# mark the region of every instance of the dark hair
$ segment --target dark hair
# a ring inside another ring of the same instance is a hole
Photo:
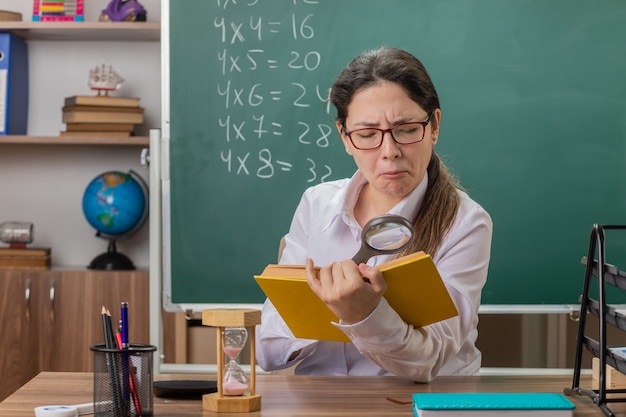
[[[331,89],[330,100],[337,110],[337,121],[344,126],[347,115],[347,110],[355,94],[365,88],[384,81],[394,82],[402,87],[408,94],[411,99],[417,103],[429,114],[434,110],[440,107],[437,93],[430,77],[422,63],[411,54],[403,50],[395,48],[382,48],[364,52],[353,60],[339,75]]]
[[[354,59],[339,75],[331,89],[330,100],[337,110],[336,121],[345,127],[348,108],[355,94],[363,89],[385,81],[398,84],[406,91],[410,98],[429,114],[440,107],[438,95],[430,77],[423,64],[413,55],[403,50],[395,48],[384,47],[375,50],[365,51]],[[460,203],[460,199],[457,189],[461,188],[456,178],[450,173],[434,149],[427,169],[428,175],[428,186],[424,200],[413,224],[416,237],[410,247],[405,250],[405,254],[421,250],[433,256],[453,222]]]

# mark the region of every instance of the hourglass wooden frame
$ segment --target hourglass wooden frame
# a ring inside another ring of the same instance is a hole
[[[210,309],[202,311],[202,322],[204,326],[216,327],[217,354],[217,392],[203,395],[202,408],[214,412],[249,412],[261,410],[261,396],[255,393],[256,380],[255,335],[255,326],[261,323],[261,311],[249,309]],[[245,327],[248,332],[248,343],[250,343],[250,376],[249,395],[233,396],[225,396],[223,388],[225,360],[223,350],[223,330],[228,327]]]

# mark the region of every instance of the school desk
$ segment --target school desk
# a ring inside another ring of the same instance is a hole
[[[336,417],[344,415],[357,416],[413,416],[410,404],[396,404],[386,398],[409,403],[413,392],[512,391],[541,391],[562,393],[565,386],[571,385],[571,376],[561,375],[504,376],[498,375],[463,377],[441,377],[429,384],[419,384],[393,377],[321,377],[282,375],[257,375],[257,393],[262,396],[262,408],[260,412],[246,413],[213,413],[201,410],[201,400],[171,400],[155,397],[155,416],[167,417],[216,416],[226,417],[261,416],[283,417],[290,416],[301,416]],[[35,406],[56,404],[69,405],[92,401],[92,373],[68,373],[42,372],[0,404],[0,417],[33,417]],[[586,397],[568,396],[576,405],[575,416],[603,416],[601,410]],[[626,404],[614,403],[611,407],[618,417],[626,417]],[[169,376],[161,374],[154,379],[190,379],[190,375]],[[590,382],[591,375],[583,375],[582,380],[585,384]]]

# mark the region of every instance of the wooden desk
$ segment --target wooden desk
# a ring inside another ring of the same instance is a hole
[[[460,391],[540,391],[562,393],[564,387],[571,385],[571,376],[488,376],[466,377],[441,377],[429,384],[417,384],[391,377],[310,377],[286,375],[258,375],[257,380],[257,393],[262,395],[262,411],[252,413],[213,413],[201,410],[201,400],[168,400],[155,397],[155,415],[163,417],[219,416],[223,417],[264,416],[280,417],[293,416],[330,416],[335,417],[343,415],[358,416],[400,416],[413,417],[410,404],[401,405],[388,401],[386,397],[408,402],[413,392]],[[56,404],[71,405],[92,401],[92,373],[64,373],[42,372],[0,404],[0,417],[33,417],[35,406]],[[574,396],[569,398],[576,404],[575,416],[603,416],[601,410],[585,397]],[[626,417],[626,404],[612,403],[612,409],[618,416]],[[175,376],[159,375],[157,379],[190,378],[201,378],[193,375]],[[590,376],[583,376],[584,384],[590,383]]]

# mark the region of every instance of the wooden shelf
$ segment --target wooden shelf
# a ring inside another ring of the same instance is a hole
[[[36,22],[26,21],[16,22],[6,21],[0,23],[0,31],[8,31],[26,40],[71,41],[160,41],[160,22]],[[149,146],[149,137],[80,137],[44,136],[10,135],[0,137],[0,144],[70,145],[100,145],[133,146]]]
[[[17,22],[6,21],[0,23],[0,31],[10,32],[26,40],[74,41],[160,41],[160,22],[31,22],[27,21]]]
[[[70,136],[33,136],[11,135],[6,136],[0,136],[0,145],[8,144],[47,145],[105,145],[128,146],[149,146],[149,136],[114,137]]]

